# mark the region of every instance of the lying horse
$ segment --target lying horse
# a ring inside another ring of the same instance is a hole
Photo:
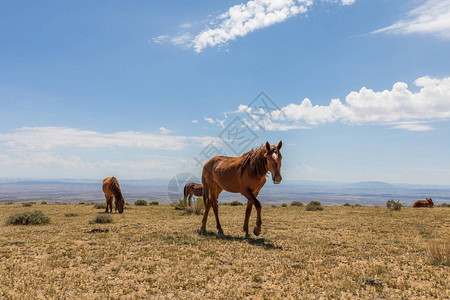
[[[431,198],[426,198],[426,200],[417,200],[413,205],[413,207],[434,207],[434,204]]]
[[[239,157],[216,156],[210,160],[204,165],[202,174],[203,194],[205,209],[202,225],[199,232],[206,235],[206,226],[208,214],[212,206],[215,216],[219,236],[224,234],[220,224],[218,214],[218,198],[220,193],[224,190],[233,193],[239,193],[248,199],[243,230],[248,238],[249,237],[248,230],[249,219],[253,204],[257,211],[257,215],[256,226],[253,231],[256,236],[260,235],[262,222],[261,217],[261,203],[256,198],[266,181],[266,175],[269,170],[272,175],[272,180],[275,184],[279,184],[282,179],[280,172],[282,156],[280,150],[282,146],[281,140],[277,146],[271,145],[267,142],[263,146],[253,149]]]
[[[188,205],[191,206],[191,200],[193,195],[197,196],[198,197],[203,195],[203,185],[201,184],[197,184],[192,182],[187,184],[186,184],[184,188],[184,199],[188,198]]]
[[[124,199],[121,192],[120,187],[118,180],[114,177],[108,177],[103,180],[103,184],[102,188],[105,195],[107,205],[105,213],[106,212],[107,213],[109,207],[111,214],[112,212],[112,200],[114,197],[115,201],[115,212],[117,209],[119,213],[123,213],[124,207]]]

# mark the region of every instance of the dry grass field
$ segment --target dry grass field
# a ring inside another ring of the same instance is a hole
[[[212,210],[208,219],[208,236],[200,236],[196,232],[201,223],[201,215],[185,215],[169,206],[148,206],[127,208],[122,215],[113,214],[113,224],[89,224],[102,210],[94,209],[92,205],[35,205],[25,208],[21,204],[1,205],[0,224],[0,298],[9,299],[138,299],[142,298],[161,299],[242,299],[282,299],[286,298],[309,299],[442,299],[450,297],[450,268],[445,258],[450,248],[450,209],[438,207],[431,209],[415,209],[407,206],[400,211],[389,211],[384,207],[327,207],[322,211],[306,211],[304,207],[263,207],[263,230],[260,237],[245,239],[242,230],[245,207],[220,206],[219,211],[223,228],[227,237],[217,237]],[[6,218],[16,212],[40,210],[52,219],[49,225],[20,226],[6,225]],[[443,251],[444,260],[434,261],[429,251]],[[255,222],[255,210],[251,220],[252,228]]]

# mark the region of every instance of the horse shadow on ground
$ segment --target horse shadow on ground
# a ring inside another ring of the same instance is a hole
[[[206,234],[202,233],[201,234],[199,230],[195,231],[201,235],[202,235],[210,237],[214,237],[218,239],[226,240],[231,241],[246,242],[252,245],[258,246],[263,248],[265,249],[282,250],[282,248],[283,247],[274,245],[270,240],[263,238],[249,238],[236,236],[226,235],[220,235],[217,233],[209,231],[206,232]]]

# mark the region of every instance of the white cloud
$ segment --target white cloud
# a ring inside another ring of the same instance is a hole
[[[380,33],[385,32],[397,34],[408,34],[412,33],[433,34],[447,39],[450,38],[450,0],[427,0],[423,4],[409,12],[404,19],[398,21],[392,25],[372,32],[373,33]]]
[[[179,27],[184,29],[192,27],[192,24],[188,23],[184,23],[179,26]]]
[[[342,0],[341,3],[342,1],[342,5],[350,5],[354,4],[355,0]]]
[[[161,134],[167,135],[168,134],[173,132],[173,130],[166,129],[165,127],[160,127],[159,129]]]
[[[420,124],[412,123],[410,124],[400,124],[393,127],[395,129],[401,129],[411,131],[427,131],[435,129],[432,126]]]
[[[192,120],[193,125],[194,124],[198,124],[200,122],[197,120]]]
[[[152,38],[152,42],[158,44],[162,44],[170,37],[167,35],[159,35],[159,36]]]
[[[286,130],[305,127],[309,125],[317,125],[339,121],[354,124],[387,124],[398,123],[394,128],[415,131],[422,131],[434,129],[430,126],[417,124],[417,122],[450,119],[450,77],[439,79],[432,78],[425,76],[414,81],[415,85],[422,88],[416,93],[409,90],[407,84],[402,82],[395,83],[392,89],[379,92],[363,87],[357,92],[353,91],[347,95],[345,104],[338,99],[332,99],[328,105],[314,105],[307,97],[300,103],[292,103],[267,115],[260,124],[267,130]],[[238,112],[252,113],[251,108],[244,105],[239,105]]]
[[[178,27],[182,29],[180,33],[170,38],[170,42],[175,45],[188,49],[193,48],[198,54],[207,47],[212,47],[226,45],[228,42],[244,36],[256,30],[271,26],[275,24],[283,22],[288,19],[298,15],[307,13],[309,7],[313,4],[314,0],[250,0],[230,7],[227,11],[215,17],[211,20],[208,15],[208,23],[204,29],[198,33],[192,34],[185,31],[193,27],[191,23],[183,23]],[[340,3],[343,5],[350,5],[354,4],[355,0],[321,0],[328,2]],[[156,43],[161,43],[170,37],[166,35],[162,35],[152,40]]]
[[[312,0],[280,0],[276,1],[264,0],[253,0],[233,6],[226,12],[218,16],[210,28],[204,30],[194,37],[192,41],[193,47],[198,54],[205,48],[209,46],[213,47],[217,45],[224,44],[238,37],[243,36],[258,29],[264,28],[283,21],[306,11],[308,6],[312,5]]]
[[[211,124],[215,124],[215,123],[214,119],[208,117],[204,117],[204,120]]]
[[[182,46],[186,48],[188,48],[192,47],[192,41],[193,37],[188,33],[184,33],[174,37],[170,40],[172,44]]]
[[[24,127],[15,130],[11,133],[0,134],[0,143],[10,148],[17,149],[40,150],[48,150],[56,148],[65,147],[93,148],[118,147],[138,148],[168,150],[180,150],[191,145],[197,145],[202,148],[214,140],[218,140],[218,138],[208,137],[194,137],[180,136],[162,135],[130,131],[126,132],[102,133],[94,131],[82,130],[72,128],[54,127]]]

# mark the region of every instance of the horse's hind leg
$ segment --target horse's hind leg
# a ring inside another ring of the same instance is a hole
[[[202,225],[200,229],[200,234],[205,234],[206,236],[206,225],[209,212],[210,209],[212,205],[210,197],[206,202],[206,204],[204,214],[202,221]]]
[[[223,231],[220,224],[218,213],[218,198],[215,194],[214,196],[211,200],[213,209],[215,216],[216,221],[216,225],[218,232],[219,235],[224,235]]]
[[[191,201],[193,194],[190,194],[188,198],[188,206],[191,206]]]
[[[106,201],[106,208],[105,213],[109,212],[108,211],[109,201],[108,196],[105,195]]]

